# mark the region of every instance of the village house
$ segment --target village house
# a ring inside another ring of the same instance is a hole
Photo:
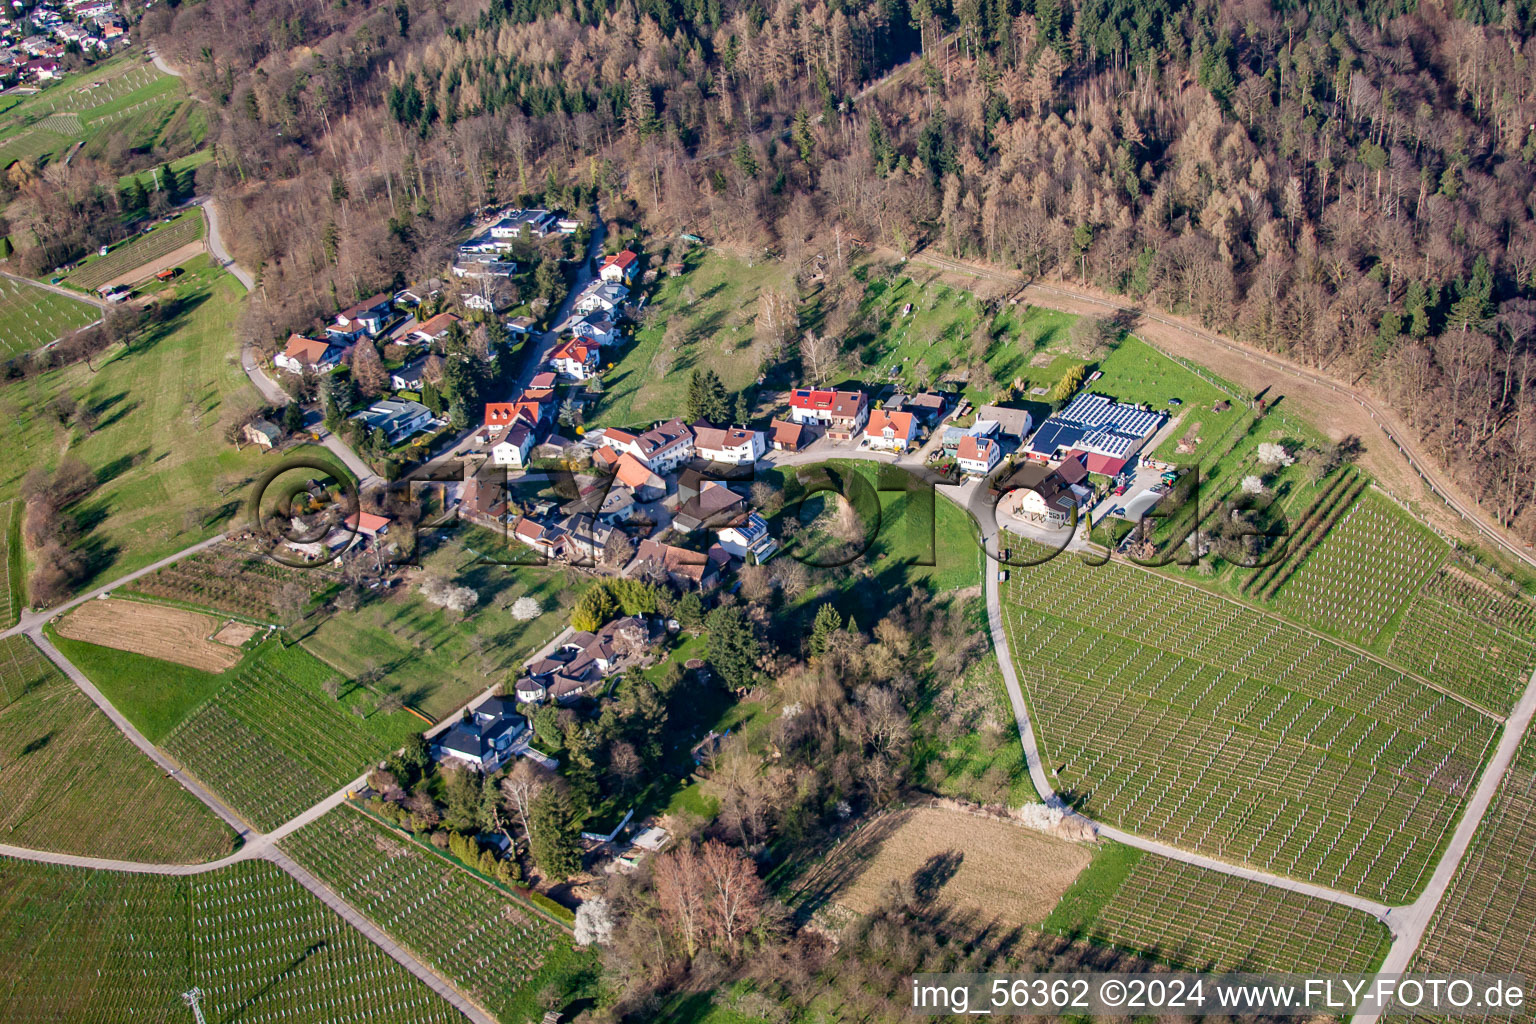
[[[498,526],[506,510],[504,479],[497,480],[492,474],[483,476],[476,472],[468,475],[459,490],[457,510],[460,517],[467,517],[488,526]]]
[[[612,428],[605,431],[602,447],[611,448],[617,453],[629,453],[654,473],[663,474],[671,472],[694,454],[694,439],[692,431],[679,419],[674,418],[638,435]]]
[[[569,331],[575,339],[601,346],[611,346],[619,341],[619,333],[617,325],[608,313],[594,312],[569,321]]]
[[[747,561],[749,554],[759,564],[765,562],[777,548],[777,541],[772,537],[766,520],[757,511],[749,514],[744,521],[717,531],[718,545],[733,557]]]
[[[511,532],[513,538],[549,559],[563,557],[567,540],[566,532],[558,524],[542,522],[525,514],[519,517],[513,522]]]
[[[717,428],[701,423],[693,424],[695,454],[700,458],[713,462],[740,465],[754,464],[765,452],[765,441],[762,432],[742,427]]]
[[[597,372],[599,364],[599,348],[595,343],[571,339],[563,342],[552,351],[548,364],[562,376],[579,381],[587,380]]]
[[[612,524],[594,515],[582,512],[568,515],[557,524],[566,534],[564,557],[569,560],[597,563],[605,563],[608,559],[610,545],[626,535]]]
[[[493,695],[466,713],[465,717],[434,739],[432,749],[433,756],[439,760],[453,759],[485,772],[493,772],[515,755],[514,748],[528,730],[527,720],[515,711],[515,701]]]
[[[682,589],[709,589],[720,583],[722,569],[729,563],[730,555],[717,544],[712,546],[707,554],[700,553],[649,539],[640,541],[635,560],[626,571],[631,576],[663,575],[672,584]]]
[[[868,420],[867,398],[862,391],[841,392],[817,389],[794,389],[790,399],[790,418],[796,424],[812,424],[825,427],[828,436],[835,440],[851,440],[863,431]]]
[[[681,533],[689,533],[707,525],[726,525],[742,517],[746,509],[746,499],[721,482],[711,480],[704,482],[698,494],[682,504],[673,516],[673,527]]]
[[[1021,441],[1030,434],[1033,424],[1031,415],[1027,410],[995,405],[983,405],[977,411],[978,419],[993,421],[998,424],[998,430],[1001,435]]]
[[[646,619],[639,616],[627,616],[609,623],[596,633],[578,631],[547,657],[528,663],[525,675],[515,682],[514,689],[517,700],[524,703],[552,700],[561,703],[576,699],[596,687],[627,660],[642,654],[652,642],[654,631]]]
[[[398,391],[412,391],[419,392],[425,383],[424,371],[430,356],[423,355],[403,365],[391,373],[391,386]]]
[[[587,285],[578,296],[574,304],[574,309],[582,314],[595,312],[614,313],[622,306],[628,295],[628,289],[623,285],[608,281],[594,280]]]
[[[525,422],[519,421],[503,428],[499,428],[489,447],[492,465],[513,468],[523,468],[527,465],[533,445],[533,432]]]
[[[507,321],[505,326],[508,332],[515,337],[520,337],[532,334],[536,326],[536,322],[533,318],[526,316],[518,316]]]
[[[940,421],[949,407],[950,396],[941,392],[929,391],[914,395],[906,396],[899,407],[901,411],[912,413],[920,423],[931,427]]]
[[[376,402],[366,410],[353,414],[351,418],[362,423],[368,431],[383,430],[387,444],[392,446],[398,444],[414,434],[428,428],[435,422],[431,411],[419,402],[395,399],[385,399]]]
[[[334,326],[351,333],[364,333],[371,337],[378,335],[393,316],[391,296],[380,293],[372,296],[337,314]]]
[[[957,465],[961,472],[973,476],[984,476],[996,466],[1001,456],[1000,446],[993,438],[968,435],[961,439],[956,452]]]
[[[632,285],[634,273],[638,265],[638,255],[631,251],[625,250],[605,257],[600,265],[599,274],[602,281]]]
[[[327,372],[339,365],[345,352],[344,347],[325,339],[313,339],[297,334],[290,334],[284,351],[274,356],[273,363],[277,367],[293,373],[301,373],[306,369],[318,372]]]
[[[445,336],[453,325],[461,322],[459,317],[451,313],[445,312],[436,315],[421,323],[410,332],[410,337],[419,344],[431,345]]]
[[[917,419],[911,412],[890,412],[878,408],[869,413],[868,422],[863,435],[863,440],[869,447],[885,451],[906,452],[916,439]]]
[[[797,452],[810,440],[805,435],[805,428],[797,423],[774,419],[770,422],[770,442],[774,450]]]
[[[1078,457],[1068,457],[1056,468],[1048,470],[1038,466],[1026,466],[1010,479],[1010,485],[1016,488],[1010,495],[1013,514],[1019,518],[1054,525],[1065,525],[1070,521],[1074,510],[1084,507],[1092,500],[1092,491],[1086,486],[1087,468]]]

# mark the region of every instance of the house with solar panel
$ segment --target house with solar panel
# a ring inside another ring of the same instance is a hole
[[[1118,475],[1136,456],[1148,439],[1154,435],[1166,419],[1164,414],[1095,394],[1084,392],[1077,395],[1067,406],[1044,421],[1023,450],[1034,461],[1052,463],[1079,455],[1089,472],[1112,477]]]

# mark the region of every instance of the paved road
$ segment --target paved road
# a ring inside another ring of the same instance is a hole
[[[163,73],[175,77],[181,77],[181,73],[164,60],[162,56],[157,52],[153,46],[149,46],[148,52],[155,67]]]

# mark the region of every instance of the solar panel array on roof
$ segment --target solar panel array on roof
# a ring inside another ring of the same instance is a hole
[[[1066,407],[1046,420],[1028,446],[1031,453],[1048,457],[1063,447],[1077,447],[1117,457],[1123,456],[1158,428],[1165,417],[1161,413],[1149,411],[1096,394],[1081,393]]]

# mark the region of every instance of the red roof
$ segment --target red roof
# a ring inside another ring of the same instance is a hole
[[[390,524],[391,518],[366,512],[358,512],[344,520],[346,527],[354,528],[366,533],[376,533]]]
[[[654,473],[630,453],[625,452],[618,459],[615,475],[618,481],[632,488],[639,488],[645,486],[656,478]]]
[[[288,359],[296,359],[306,364],[317,364],[323,359],[330,347],[330,342],[324,340],[312,339],[296,334],[290,334],[284,354]]]
[[[865,432],[866,436],[883,437],[887,426],[892,429],[895,438],[908,442],[912,440],[915,426],[915,418],[912,413],[900,412],[888,412],[884,410],[875,410],[871,413]]]
[[[626,270],[638,261],[638,256],[633,252],[626,249],[618,253],[605,257],[602,266],[605,268],[609,266],[618,266],[621,270]]]
[[[557,376],[552,372],[546,371],[537,374],[530,380],[529,387],[533,389],[546,389],[553,388],[557,381]]]
[[[1069,453],[1068,458],[1079,458],[1086,466],[1089,472],[1112,477],[1118,475],[1127,464],[1128,460],[1115,458],[1096,453],[1074,449]]]
[[[569,340],[558,346],[551,355],[551,360],[572,360],[582,364],[586,364],[596,361],[592,358],[595,353],[596,349],[581,341]]]
[[[435,315],[415,328],[415,332],[425,334],[430,337],[435,338],[446,332],[451,325],[460,322],[460,318],[451,313],[446,312]]]
[[[965,435],[961,440],[957,449],[957,459],[976,462],[990,463],[995,442],[988,438],[978,438],[972,435]]]
[[[484,422],[486,426],[502,426],[510,423],[517,418],[517,412],[516,403],[503,402],[501,403],[487,403],[485,407],[485,415]]]
[[[796,408],[817,411],[830,410],[835,417],[854,418],[865,400],[862,392],[842,392],[818,389],[796,389],[791,393],[790,406]]]

